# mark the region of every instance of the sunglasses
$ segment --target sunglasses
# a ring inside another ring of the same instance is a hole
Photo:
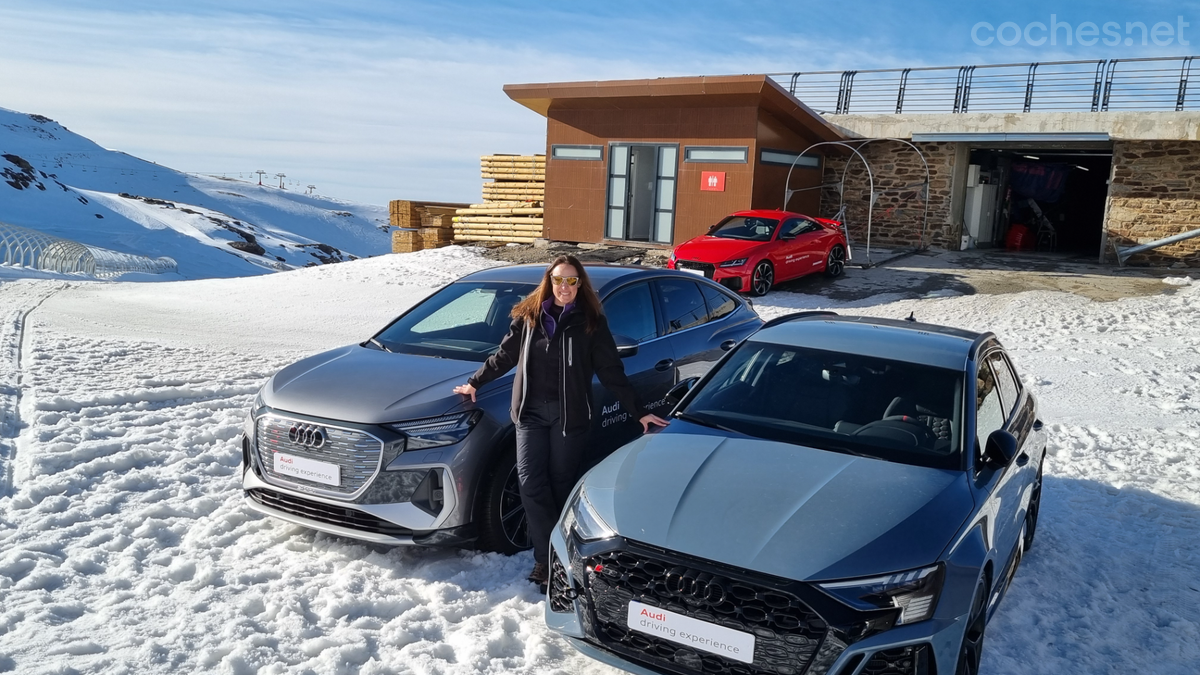
[[[575,276],[570,276],[566,277],[560,276],[552,276],[551,279],[553,285],[558,286],[564,284],[573,287],[577,285],[579,281],[579,277]]]

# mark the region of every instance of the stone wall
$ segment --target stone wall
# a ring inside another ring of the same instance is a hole
[[[1114,149],[1113,176],[1106,208],[1106,232],[1108,240],[1104,252],[1107,260],[1116,262],[1113,244],[1125,248],[1200,228],[1200,141],[1116,141]],[[1200,266],[1200,236],[1133,256],[1126,263],[1133,265],[1175,265]]]
[[[910,146],[898,142],[880,140],[859,148],[871,166],[878,198],[872,215],[871,244],[887,248],[916,246],[921,238],[924,203],[922,192],[925,179],[925,169],[920,157]],[[821,216],[834,219],[839,207],[838,185],[849,160],[845,183],[846,219],[852,243],[856,249],[866,244],[869,191],[867,173],[861,161],[853,154],[840,155],[832,151],[826,156],[821,204]],[[952,222],[951,201],[955,155],[955,143],[917,143],[929,166],[930,190],[926,244],[951,250],[958,250],[961,228]]]

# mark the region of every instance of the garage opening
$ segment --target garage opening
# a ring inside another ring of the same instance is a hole
[[[1112,158],[1111,148],[1070,149],[1037,147],[1017,148],[975,148],[970,154],[964,208],[964,236],[968,237],[968,246],[1016,251],[1034,251],[1076,257],[1097,257],[1100,251]]]

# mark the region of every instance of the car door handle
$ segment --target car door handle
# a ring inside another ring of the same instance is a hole
[[[720,348],[724,351],[728,351],[732,349],[737,343],[737,341],[733,339],[730,339],[725,341],[720,344]]]
[[[1019,466],[1026,466],[1030,461],[1030,456],[1026,453],[1022,452],[1016,459],[1016,464]]]
[[[673,367],[674,363],[674,359],[664,359],[655,364],[655,370],[660,371],[665,371]]]

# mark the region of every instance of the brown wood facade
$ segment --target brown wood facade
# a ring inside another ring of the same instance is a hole
[[[731,212],[752,208],[781,208],[788,167],[760,162],[762,148],[798,153],[817,141],[841,140],[843,136],[833,127],[763,75],[719,78],[678,78],[643,81],[510,85],[504,87],[508,96],[547,117],[544,237],[558,241],[595,242],[605,241],[610,162],[613,144],[676,145],[677,155],[672,243],[677,244],[704,233],[709,227]],[[746,163],[685,161],[685,153],[688,147],[747,147]],[[601,146],[602,161],[554,158],[555,145]],[[797,191],[787,208],[816,215],[820,209],[820,189]],[[797,168],[793,173],[791,188],[818,187],[823,177],[820,168]],[[701,190],[701,174],[706,171],[725,172],[725,184],[723,192]],[[807,154],[824,155],[819,147]]]

